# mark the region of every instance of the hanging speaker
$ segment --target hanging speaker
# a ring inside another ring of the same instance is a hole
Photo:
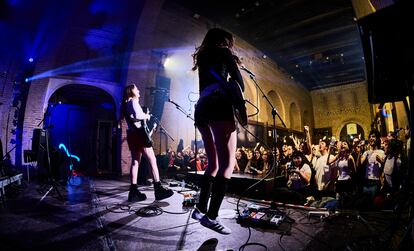
[[[414,51],[413,47],[414,41],[410,33],[411,29],[411,24],[414,23],[412,9],[407,5],[413,5],[408,1],[401,1],[379,10],[362,18],[357,21],[364,52],[364,57],[366,68],[366,76],[368,87],[368,98],[370,103],[379,103],[399,101],[404,100],[408,94],[409,87],[412,83],[413,79]]]

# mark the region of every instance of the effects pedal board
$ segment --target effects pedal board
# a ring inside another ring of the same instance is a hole
[[[239,224],[244,225],[257,227],[268,228],[275,228],[279,227],[286,217],[286,213],[280,211],[276,209],[272,209],[268,207],[264,207],[254,204],[250,204],[240,215],[237,220]]]

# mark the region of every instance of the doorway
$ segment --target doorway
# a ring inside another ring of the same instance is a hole
[[[116,148],[113,144],[117,142],[113,137],[117,136],[113,134],[115,122],[115,105],[112,97],[104,91],[96,87],[84,85],[72,84],[61,87],[49,98],[49,113],[45,120],[45,124],[49,131],[51,147],[57,151],[61,151],[60,145],[63,144],[67,150],[64,155],[68,152],[73,155],[79,157],[79,161],[68,160],[73,164],[73,169],[81,174],[90,175],[112,172],[116,169],[113,156],[116,156]],[[68,155],[63,157],[70,158]]]

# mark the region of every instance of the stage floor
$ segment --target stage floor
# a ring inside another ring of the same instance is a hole
[[[382,212],[351,213],[345,217],[333,217],[328,220],[308,217],[308,210],[280,207],[279,209],[287,213],[294,222],[284,222],[278,229],[250,228],[239,225],[236,221],[236,197],[226,197],[219,212],[223,222],[234,232],[230,235],[221,235],[202,226],[190,217],[191,210],[182,210],[183,197],[181,187],[174,187],[175,192],[172,197],[160,202],[154,202],[153,187],[139,187],[149,198],[141,203],[128,203],[127,199],[129,184],[126,178],[122,180],[98,178],[82,178],[75,179],[63,189],[64,201],[59,201],[55,195],[49,195],[39,203],[42,194],[36,191],[37,184],[32,183],[0,205],[0,240],[1,250],[237,250],[246,242],[263,244],[270,250],[347,250],[356,250],[356,247],[362,247],[366,250],[385,250],[381,239],[385,234],[393,217],[392,213]],[[161,209],[156,216],[146,217],[139,215],[139,210],[147,206],[156,206]],[[245,250],[266,250],[258,245],[247,246]],[[246,200],[241,200],[241,206],[251,203]]]

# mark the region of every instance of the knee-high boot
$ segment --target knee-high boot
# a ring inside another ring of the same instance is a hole
[[[212,188],[211,198],[209,208],[207,214],[207,215],[210,219],[214,220],[217,218],[220,207],[229,184],[230,179],[228,179],[222,176],[217,176],[214,181]]]
[[[201,182],[200,189],[199,201],[196,206],[197,206],[198,210],[203,213],[207,213],[207,209],[208,201],[210,197],[212,186],[214,179],[215,178],[209,175],[203,175]]]

